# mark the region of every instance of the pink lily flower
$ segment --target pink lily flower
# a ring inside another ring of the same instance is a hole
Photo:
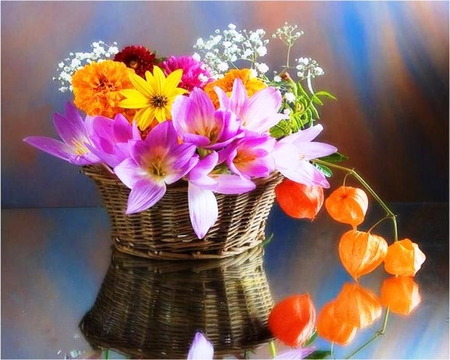
[[[194,231],[199,239],[202,239],[217,220],[218,216],[218,207],[216,198],[214,192],[228,194],[241,194],[253,190],[256,186],[251,180],[243,179],[237,175],[227,174],[214,174],[213,170],[218,163],[219,155],[215,152],[212,153],[200,160],[190,172],[187,177],[189,181],[188,186],[188,199],[190,218]]]
[[[219,110],[215,110],[213,103],[203,90],[196,88],[188,96],[180,96],[176,98],[172,106],[172,120],[176,130],[184,142],[194,144],[200,148],[211,149],[217,149],[222,148],[232,142],[236,137],[241,136],[241,121],[236,118],[235,114],[229,111]]]
[[[128,200],[126,214],[130,214],[143,211],[151,207],[159,201],[165,194],[168,185],[177,181],[187,174],[198,161],[198,157],[194,155],[196,149],[194,145],[188,144],[179,144],[177,134],[171,121],[166,121],[157,125],[147,136],[145,140],[138,140],[133,142],[130,146],[131,158],[126,159],[114,168],[114,172],[125,185],[131,189]]]
[[[311,160],[332,154],[337,151],[337,148],[328,144],[311,141],[316,138],[323,129],[323,125],[316,125],[309,128],[290,135],[278,141],[275,147],[273,154],[275,161],[275,168],[286,177],[293,181],[307,185],[318,185],[325,188],[330,186],[323,173],[310,163]]]
[[[290,116],[278,113],[282,102],[282,97],[279,91],[272,87],[265,88],[257,92],[249,98],[241,79],[237,78],[234,81],[230,99],[223,90],[218,87],[214,88],[220,100],[220,108],[230,110],[236,114],[238,118],[242,120],[242,126],[248,130],[261,134],[268,132],[271,127],[277,124],[281,120]]]
[[[121,114],[117,114],[113,120],[102,116],[96,116],[93,120],[93,135],[90,137],[94,146],[88,146],[88,148],[104,162],[113,168],[119,164],[124,160],[131,157],[130,151],[129,140],[141,140],[140,132],[135,122],[132,124]]]
[[[253,177],[268,177],[275,168],[275,163],[271,153],[275,147],[276,141],[275,139],[267,135],[260,135],[256,133],[247,132],[244,138],[238,140],[230,145],[220,153],[222,157],[226,157],[226,162],[229,168],[236,174],[249,179]]]
[[[65,115],[55,114],[53,118],[55,128],[62,141],[51,138],[39,136],[34,136],[26,137],[23,141],[43,151],[76,165],[87,165],[101,162],[102,161],[87,147],[93,145],[90,138],[92,134],[92,117],[87,116],[84,121],[75,106],[68,101],[65,106]]]

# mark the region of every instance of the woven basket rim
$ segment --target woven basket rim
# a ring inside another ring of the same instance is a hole
[[[218,218],[202,239],[198,238],[192,226],[188,197],[188,180],[181,179],[174,183],[166,186],[166,190],[163,197],[151,207],[140,212],[127,215],[125,212],[131,191],[108,167],[99,164],[82,166],[81,172],[91,178],[96,184],[102,197],[102,202],[108,213],[111,221],[111,236],[115,248],[124,253],[140,257],[167,260],[185,260],[218,259],[237,255],[265,241],[265,225],[275,199],[275,187],[284,177],[277,171],[272,172],[269,177],[254,179],[255,189],[241,194],[229,195],[213,192],[217,203]]]

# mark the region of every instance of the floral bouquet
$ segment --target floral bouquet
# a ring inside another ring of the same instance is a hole
[[[283,178],[307,187],[304,191],[318,193],[330,185],[325,177],[330,173],[328,168],[314,159],[342,159],[335,146],[313,141],[324,128],[315,122],[319,117],[316,105],[322,104],[321,97],[334,97],[325,91],[313,92],[311,79],[324,73],[314,60],[307,58],[297,58],[294,66],[290,66],[290,50],[302,33],[296,30],[296,26],[286,24],[272,36],[287,44],[287,64],[268,77],[269,67],[260,60],[267,52],[268,39],[264,30],[238,31],[232,23],[226,30],[207,39],[199,39],[193,47],[198,51],[192,56],[180,56],[158,57],[157,53],[142,46],[127,46],[119,51],[116,43],[109,45],[103,42],[92,43],[92,53],[73,53],[59,65],[60,90],[73,92],[73,102],[67,102],[65,115],[54,114],[54,125],[62,141],[38,136],[26,137],[25,142],[71,163],[85,167],[106,170],[128,188],[126,209],[122,211],[127,215],[140,213],[153,208],[165,198],[171,185],[186,184],[190,225],[198,239],[204,239],[225,211],[218,206],[219,196],[237,196],[254,192],[260,182],[278,175],[270,190]],[[295,71],[297,80],[293,80],[288,71]],[[79,111],[86,113],[84,120]]]
[[[334,220],[352,227],[340,237],[338,252],[341,263],[355,281],[344,285],[339,295],[324,306],[316,318],[316,310],[309,294],[297,294],[286,298],[275,305],[268,319],[268,326],[275,338],[293,348],[295,358],[307,356],[315,349],[307,348],[318,335],[334,344],[348,345],[358,330],[370,326],[381,317],[382,307],[386,308],[382,326],[361,348],[385,332],[389,312],[407,315],[418,306],[421,300],[414,277],[427,257],[411,239],[399,240],[396,216],[364,179],[355,171],[337,163],[347,159],[332,145],[313,141],[323,130],[316,107],[323,104],[322,98],[335,98],[326,91],[314,91],[312,84],[315,77],[325,73],[311,58],[297,58],[292,66],[290,56],[292,48],[302,33],[287,23],[272,35],[287,46],[286,65],[269,75],[269,67],[260,60],[267,54],[266,31],[238,31],[232,23],[228,28],[195,43],[195,55],[162,57],[142,46],[128,46],[119,51],[117,44],[94,43],[92,53],[73,53],[59,65],[60,90],[73,92],[73,103],[67,102],[65,115],[55,114],[54,125],[62,141],[41,137],[26,137],[26,142],[44,151],[83,168],[99,185],[113,223],[113,232],[118,250],[147,257],[170,258],[199,258],[211,256],[211,250],[221,256],[229,256],[260,244],[265,238],[252,242],[247,239],[251,233],[260,236],[274,198],[290,217],[314,219],[323,205]],[[359,279],[384,264],[385,271],[393,276],[382,283],[380,298],[359,284]],[[385,211],[385,216],[365,231],[358,227],[364,222],[369,203],[368,192]],[[212,358],[213,348],[202,334],[196,334],[191,350],[203,358]],[[332,175],[331,169],[346,172],[343,183],[324,200],[324,188],[330,187],[327,178]],[[393,242],[389,245],[385,239],[372,232],[386,218],[393,223]],[[355,178],[365,190],[346,184],[348,176]],[[311,354],[316,358],[329,356],[331,352]],[[168,225],[160,230],[154,225],[161,221]],[[112,189],[118,193],[119,200],[111,195]],[[150,247],[147,237],[153,237],[154,244]],[[226,243],[221,247],[213,247],[212,243]],[[246,223],[236,220],[247,215]],[[119,247],[125,237],[128,243]],[[224,217],[229,228],[224,230]],[[124,232],[117,230],[124,223]]]

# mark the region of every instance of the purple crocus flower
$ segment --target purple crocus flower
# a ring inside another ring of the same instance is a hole
[[[336,152],[337,148],[328,144],[311,141],[316,138],[323,129],[322,125],[316,125],[305,130],[301,130],[282,139],[277,142],[273,155],[275,159],[275,168],[286,177],[293,181],[307,185],[318,185],[328,189],[329,184],[322,172],[317,169],[310,161],[311,160],[332,154]]]
[[[111,167],[115,167],[127,158],[131,157],[130,152],[129,140],[140,140],[141,138],[140,132],[134,121],[132,125],[122,114],[117,114],[113,120],[102,116],[96,116],[93,120],[93,135],[90,137],[94,146],[88,146],[88,148],[104,162]]]
[[[188,188],[188,198],[190,218],[194,231],[199,239],[202,239],[217,220],[218,216],[218,210],[217,201],[214,192],[228,194],[239,194],[251,191],[255,188],[255,184],[250,180],[244,179],[237,175],[227,174],[214,174],[213,170],[218,163],[219,156],[216,152],[212,152],[207,156],[199,161],[189,173],[187,177],[189,181]]]
[[[287,115],[278,113],[282,102],[280,91],[272,87],[265,88],[255,93],[249,98],[241,79],[237,78],[234,81],[230,99],[223,90],[218,87],[214,88],[220,100],[220,108],[230,110],[236,114],[238,118],[242,120],[242,126],[249,130],[260,134],[267,133],[271,127],[277,124],[280,120],[288,118]]]
[[[184,142],[194,144],[199,147],[207,149],[220,149],[232,142],[236,138],[242,135],[241,122],[233,112],[222,110],[216,110],[212,102],[206,93],[200,89],[194,89],[189,96],[180,96],[176,98],[172,106],[172,120],[176,130]]]
[[[187,174],[199,159],[194,154],[196,149],[194,145],[188,144],[179,144],[177,134],[173,126],[171,121],[164,121],[156,126],[147,136],[145,140],[132,141],[130,145],[131,158],[126,159],[114,168],[114,172],[125,185],[131,189],[128,201],[126,213],[129,214],[140,212],[149,208],[158,202],[164,195],[166,191],[166,186],[177,181]]]
[[[246,132],[245,137],[234,142],[221,152],[221,157],[226,157],[226,162],[231,171],[243,177],[249,178],[256,177],[254,178],[268,177],[275,167],[275,163],[271,153],[275,147],[276,141],[275,139],[267,135],[260,135],[256,133]]]
[[[212,343],[200,332],[196,332],[196,333],[187,356],[187,360],[213,360],[214,351]]]
[[[43,151],[76,165],[87,165],[102,162],[96,155],[92,153],[88,146],[93,145],[90,137],[92,134],[92,117],[87,116],[84,121],[75,106],[68,101],[65,106],[65,115],[58,114],[54,114],[54,126],[58,134],[63,141],[61,141],[51,138],[39,136],[32,136],[22,139],[27,143]]]

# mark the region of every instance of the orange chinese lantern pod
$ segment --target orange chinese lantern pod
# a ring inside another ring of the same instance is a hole
[[[300,295],[293,295],[286,298],[276,304],[269,315],[268,324],[269,328],[273,335],[288,346],[297,347],[301,346],[306,341],[310,338],[314,330],[316,314],[315,308],[313,302],[308,294],[304,294]]]
[[[420,269],[426,258],[425,254],[420,250],[417,244],[408,239],[404,239],[393,243],[389,247],[384,262],[385,271],[391,274],[401,276],[414,276]]]
[[[366,194],[362,189],[346,186],[341,186],[334,191],[333,191],[325,201],[325,207],[330,216],[335,220],[342,223],[349,224],[355,227],[363,222],[368,208],[368,198]]]
[[[310,186],[298,183],[286,178],[276,186],[275,191],[277,202],[285,213],[290,216],[298,219],[305,218],[313,220],[322,207],[324,200],[323,187],[314,185]]]
[[[394,313],[404,315],[409,315],[421,302],[421,297],[419,291],[419,287],[417,283],[415,283],[413,277],[409,276],[400,276],[398,277],[392,277],[385,280],[384,281],[381,288],[381,301],[382,305],[387,307]]]
[[[337,319],[360,329],[364,328],[370,325],[381,316],[382,310],[381,304],[377,296],[369,290],[356,283],[346,283],[335,300],[334,309],[334,313]]]
[[[334,303],[336,302],[332,301],[324,305],[317,318],[317,329],[318,335],[327,340],[338,344],[342,346],[348,345],[354,338],[358,329],[355,326],[351,325],[337,319],[335,315]]]
[[[385,239],[380,236],[356,230],[351,230],[345,233],[344,233],[339,242],[339,257],[344,267],[355,280],[356,282],[360,276],[370,273],[382,263],[387,253],[388,245]]]

